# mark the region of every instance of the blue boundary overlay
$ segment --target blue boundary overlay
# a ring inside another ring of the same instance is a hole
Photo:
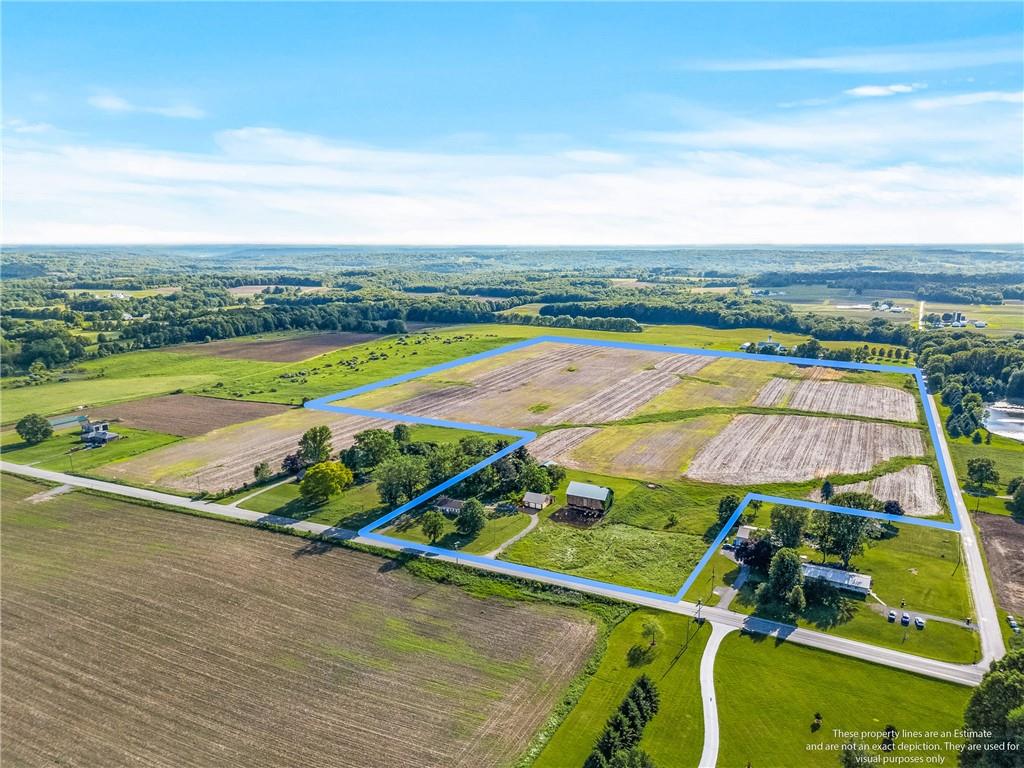
[[[335,405],[338,401],[542,343],[554,343],[759,361],[911,375],[915,378],[953,522],[922,519],[748,492],[677,592],[673,596],[501,560],[502,567],[524,577],[544,581],[551,579],[587,587],[597,588],[630,597],[639,597],[670,603],[679,603],[723,543],[751,501],[803,507],[808,509],[835,512],[908,525],[916,525],[959,532],[962,524],[957,507],[955,492],[940,452],[938,428],[928,403],[924,377],[919,368],[739,352],[550,335],[543,335],[307,401],[304,406],[313,410],[472,431],[515,438],[514,442],[485,459],[403,504],[357,531],[359,537],[431,556],[452,556],[459,562],[487,566],[495,563],[494,559],[383,535],[374,531],[532,441],[538,436],[530,431]]]

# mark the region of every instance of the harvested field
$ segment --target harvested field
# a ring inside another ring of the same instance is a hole
[[[690,464],[686,476],[706,482],[747,485],[752,483],[801,481],[838,474],[854,474],[867,471],[879,463],[898,456],[920,456],[925,454],[920,430],[888,424],[805,416],[740,414],[702,448]]]
[[[805,369],[805,377],[810,380],[823,381],[833,381],[842,379],[846,374],[845,370],[841,369],[818,365]]]
[[[188,346],[188,352],[204,353],[221,357],[272,362],[297,362],[346,347],[352,346],[381,338],[379,334],[347,332],[336,332],[293,337],[251,341],[225,340]]]
[[[1011,517],[981,513],[973,516],[981,531],[981,537],[1000,605],[1006,610],[1019,616],[1024,614],[1024,559],[1020,556],[1024,548],[1024,523],[1018,522]]]
[[[285,413],[218,429],[196,438],[171,444],[124,461],[106,465],[99,471],[103,476],[135,484],[163,487],[191,494],[199,490],[214,492],[241,487],[252,480],[253,465],[262,461],[268,462],[273,470],[277,471],[284,456],[295,451],[302,432],[324,423],[332,429],[332,450],[338,451],[351,445],[355,434],[370,428],[392,428],[396,422],[381,419],[333,414],[303,409],[290,409]]]
[[[758,393],[754,403],[757,407],[784,407],[792,393],[798,382],[794,379],[776,378],[771,379]]]
[[[918,417],[917,397],[909,391],[892,387],[832,381],[807,380],[799,383],[789,400],[788,407],[800,410],[873,417],[898,421],[916,422]]]
[[[659,374],[655,366],[670,356],[661,353],[545,343],[526,350],[472,363],[418,380],[352,398],[347,404],[365,408],[386,408],[395,412],[504,426],[525,426],[543,423],[564,423],[563,413],[592,397],[603,398],[614,405],[618,400],[624,379],[635,373]],[[603,421],[599,413],[591,412]]]
[[[527,445],[527,450],[540,462],[553,461],[562,465],[571,452],[590,437],[598,432],[599,428],[585,427],[556,430],[546,433]]]
[[[664,392],[640,409],[642,414],[684,410],[706,407],[745,405],[752,404],[759,390],[774,376],[791,375],[795,367],[785,364],[737,359],[707,358],[711,361],[696,374],[682,375],[678,383]]]
[[[117,405],[88,410],[88,416],[92,419],[109,420],[132,427],[185,437],[195,437],[226,426],[278,414],[289,410],[288,406],[250,401],[239,401],[180,394],[133,400]]]
[[[869,493],[881,501],[898,500],[907,516],[925,517],[942,515],[944,511],[936,494],[936,487],[931,469],[927,465],[914,464],[895,472],[886,474],[869,481],[837,486],[833,489],[836,493],[851,492]],[[816,490],[809,496],[812,500],[821,501],[820,490]]]
[[[549,425],[564,423],[599,423],[624,419],[668,389],[679,383],[679,376],[696,373],[711,362],[714,358],[691,355],[671,355],[660,360],[651,368],[636,371],[605,389],[545,420],[544,424]]]
[[[4,765],[187,766],[382,768],[405,765],[475,768],[508,766],[525,747],[593,649],[596,628],[582,614],[550,606],[474,598],[454,587],[426,582],[375,556],[75,492],[34,506],[23,501],[40,487],[5,475],[3,484],[2,707],[4,719],[0,755]]]

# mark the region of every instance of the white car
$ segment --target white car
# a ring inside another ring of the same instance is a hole
[[[914,621],[915,625],[918,629],[924,629],[926,624],[926,620],[921,617],[915,617]]]
[[[897,612],[894,610],[889,610],[887,615],[888,621],[892,622],[896,622],[895,621],[897,617]]]

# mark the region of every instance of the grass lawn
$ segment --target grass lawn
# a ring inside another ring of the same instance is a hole
[[[579,701],[549,741],[531,768],[578,768],[586,760],[607,719],[615,712],[636,678],[645,673],[653,680],[660,693],[661,703],[659,711],[646,727],[640,745],[659,767],[697,765],[703,745],[703,718],[698,678],[700,659],[710,631],[706,625],[699,628],[687,617],[643,609],[633,612],[610,633],[607,647],[598,669]],[[648,644],[641,634],[643,623],[651,620],[659,622],[664,634],[651,659],[637,666],[632,666],[628,658],[630,647]]]
[[[838,765],[838,754],[813,750],[809,745],[842,745],[846,740],[833,737],[833,729],[852,731],[880,731],[891,722],[897,729],[914,731],[951,730],[962,726],[964,713],[971,689],[788,643],[776,644],[773,640],[733,633],[723,641],[715,662],[715,677],[721,732],[719,766],[755,765],[817,768]],[[956,765],[956,753],[941,751],[903,754],[944,755],[948,765]],[[823,716],[822,727],[814,732],[811,727],[816,712]],[[955,739],[935,739],[938,744]],[[875,748],[879,740],[869,742]]]
[[[721,552],[716,552],[712,559],[704,568],[682,599],[691,602],[702,601],[703,606],[716,606],[720,601],[720,596],[715,592],[715,588],[723,589],[727,586],[731,586],[740,573],[740,566],[733,560],[724,556]]]
[[[375,482],[354,486],[332,497],[325,504],[309,507],[300,497],[298,483],[292,482],[273,487],[239,504],[241,508],[266,514],[272,514],[329,525],[357,529],[386,513],[387,508],[381,506]]]
[[[449,549],[457,549],[474,554],[484,554],[493,550],[528,526],[531,517],[523,513],[488,518],[483,529],[471,540],[458,533],[452,520],[445,518],[445,526],[441,537],[435,542],[431,542],[423,532],[419,522],[419,514],[403,516],[393,525],[381,532],[394,537],[424,544],[430,544]]]
[[[116,424],[115,430],[121,437],[101,448],[83,450],[78,429],[62,430],[43,442],[33,445],[24,444],[14,431],[5,432],[0,440],[0,450],[4,459],[13,463],[30,464],[49,470],[80,473],[181,440],[177,436],[125,427]]]

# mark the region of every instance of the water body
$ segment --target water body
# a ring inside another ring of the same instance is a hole
[[[1024,442],[1024,405],[1001,401],[986,405],[987,415],[983,425],[994,434]]]

